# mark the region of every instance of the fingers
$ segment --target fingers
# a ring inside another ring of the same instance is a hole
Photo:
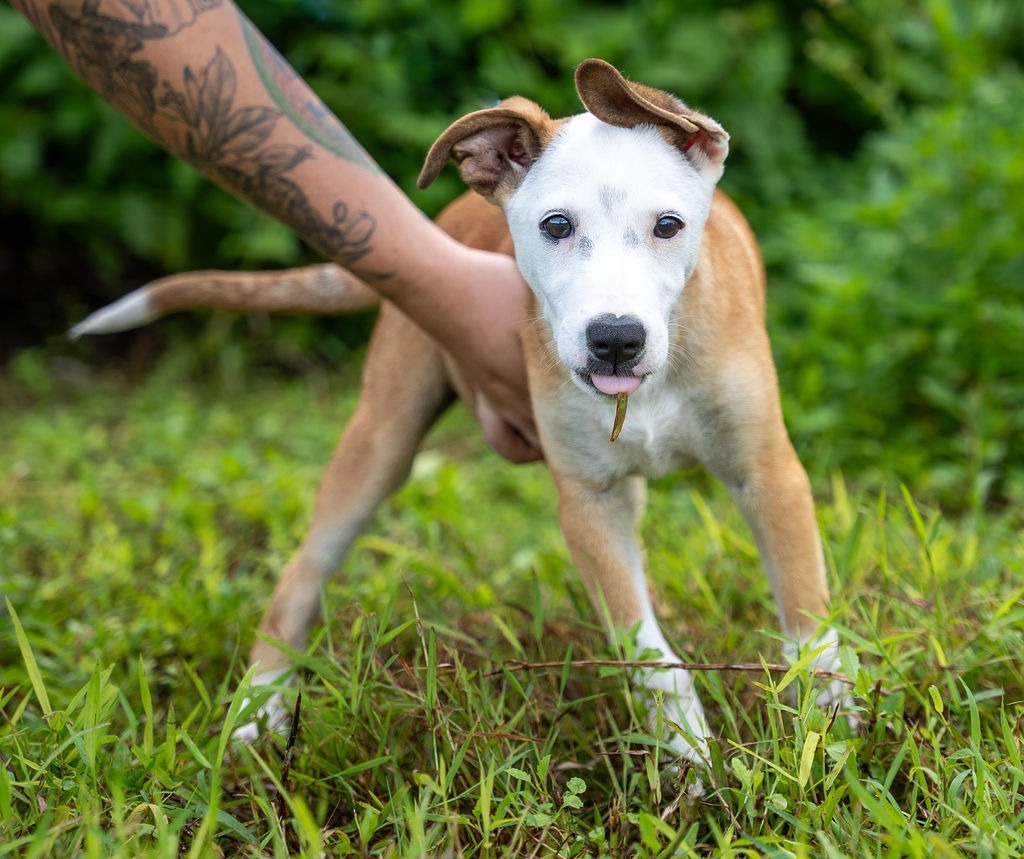
[[[462,320],[459,329],[450,339],[442,341],[448,353],[458,365],[463,383],[460,392],[477,419],[486,441],[500,456],[513,463],[526,463],[543,459],[543,454],[531,411],[525,362],[520,337],[523,323],[524,299],[527,289],[512,258],[502,254],[473,250],[469,259],[473,266],[470,282],[473,286],[449,316]],[[479,289],[481,283],[487,284],[487,289]]]
[[[522,464],[543,459],[543,453],[535,430],[532,425],[521,428],[504,419],[493,407],[487,399],[478,393],[474,403],[474,410],[485,441],[503,458],[515,464]]]

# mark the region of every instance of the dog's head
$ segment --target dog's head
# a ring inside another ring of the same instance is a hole
[[[600,396],[633,392],[647,376],[657,373],[668,360],[670,320],[677,300],[697,264],[702,232],[728,149],[728,134],[712,119],[692,110],[668,93],[628,81],[608,63],[592,59],[583,62],[576,71],[577,90],[589,113],[554,121],[537,104],[520,97],[509,98],[494,107],[469,114],[451,125],[431,148],[418,182],[421,189],[431,183],[451,156],[467,185],[505,210],[521,272],[536,295],[561,360],[578,386]]]

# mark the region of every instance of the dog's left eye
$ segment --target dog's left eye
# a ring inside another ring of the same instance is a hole
[[[678,218],[674,216],[662,216],[657,222],[653,231],[655,237],[663,239],[668,239],[674,237],[683,227],[683,222]]]
[[[562,214],[552,214],[541,221],[540,226],[541,231],[545,233],[550,237],[556,240],[564,239],[568,237],[572,234],[573,230],[572,224],[566,216]]]

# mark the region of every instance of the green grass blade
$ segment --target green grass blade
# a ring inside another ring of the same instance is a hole
[[[15,635],[29,679],[43,716],[47,719],[52,710],[47,690],[33,652],[18,615],[9,598],[5,598],[6,606],[14,628]]]

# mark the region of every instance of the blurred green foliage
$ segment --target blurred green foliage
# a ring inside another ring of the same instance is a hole
[[[926,467],[935,486],[976,506],[993,495],[1024,500],[1024,313],[1024,120],[1024,79],[1000,82],[982,76],[970,85],[963,100],[916,111],[895,131],[873,137],[834,191],[827,223],[819,216],[824,206],[788,216],[786,234],[803,255],[786,263],[787,279],[774,293],[784,335],[775,337],[775,348],[793,384],[788,391],[802,431],[835,448],[837,464],[898,466],[907,477]]]
[[[635,79],[669,89],[718,118],[731,131],[733,148],[723,185],[742,206],[762,240],[771,277],[770,320],[791,424],[802,451],[811,448],[819,465],[859,473],[866,469],[914,480],[925,467],[938,494],[968,504],[1024,499],[1024,286],[1024,156],[1024,6],[1014,0],[862,0],[855,2],[652,0],[637,3],[521,0],[247,0],[242,6],[394,178],[431,214],[459,191],[451,170],[425,194],[413,188],[423,152],[453,117],[513,93],[529,95],[557,115],[578,111],[570,72],[586,56],[603,56]],[[154,275],[195,267],[258,267],[297,264],[311,257],[286,230],[234,201],[153,146],[77,82],[64,64],[11,9],[0,6],[0,231],[0,301],[10,328],[38,337]],[[305,344],[313,327],[292,326],[285,331]]]

